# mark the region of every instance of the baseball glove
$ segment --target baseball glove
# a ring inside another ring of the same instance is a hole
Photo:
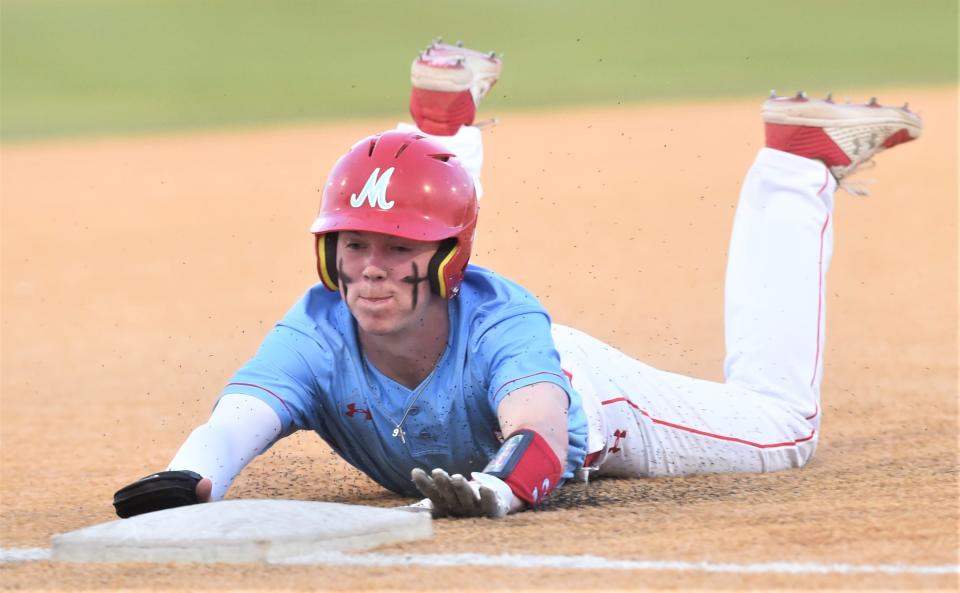
[[[113,504],[119,517],[126,518],[145,513],[198,503],[196,488],[202,477],[195,472],[183,470],[181,471],[165,471],[152,474],[118,490],[114,495]]]

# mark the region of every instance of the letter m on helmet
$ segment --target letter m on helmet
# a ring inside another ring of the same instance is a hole
[[[372,209],[373,206],[385,210],[389,210],[394,206],[394,202],[387,200],[386,191],[388,185],[391,177],[394,172],[394,167],[390,167],[384,171],[382,177],[380,174],[380,167],[374,169],[370,176],[361,190],[360,195],[352,194],[350,200],[351,206],[355,208],[360,208],[366,201]]]

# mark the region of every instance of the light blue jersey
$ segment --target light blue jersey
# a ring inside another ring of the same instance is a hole
[[[450,331],[447,346],[432,375],[413,391],[387,377],[366,360],[359,348],[354,320],[339,295],[318,284],[309,290],[266,337],[256,355],[235,374],[222,393],[246,394],[266,402],[279,416],[284,436],[300,429],[314,429],[340,456],[387,489],[410,496],[419,496],[410,478],[412,468],[442,468],[452,474],[480,471],[500,446],[496,409],[504,397],[516,389],[539,382],[555,383],[569,395],[569,452],[563,477],[570,478],[585,458],[587,422],[579,397],[560,368],[560,359],[551,336],[549,316],[534,296],[520,286],[486,269],[469,265],[459,295],[449,301]],[[392,434],[409,406],[409,412],[402,424],[406,442]]]

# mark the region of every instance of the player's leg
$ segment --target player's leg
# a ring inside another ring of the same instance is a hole
[[[601,471],[607,475],[673,475],[743,471],[774,471],[802,465],[813,455],[817,440],[817,382],[812,375],[821,357],[818,346],[822,337],[822,280],[830,259],[832,234],[829,223],[836,183],[822,162],[764,148],[745,178],[735,219],[728,262],[726,311],[728,380],[726,384],[705,381],[661,371],[642,364],[585,337],[577,338],[588,360],[601,361],[603,376],[590,371],[580,378],[572,369],[574,387],[598,394],[607,423],[608,454]]]
[[[600,408],[607,452],[600,457],[600,474],[626,477],[681,475],[703,473],[775,471],[801,465],[811,457],[816,445],[816,432],[807,419],[786,409],[778,401],[742,386],[705,381],[664,371],[648,366],[581,332],[561,326],[554,326],[554,337],[564,369],[570,374],[573,387],[580,393],[587,411]]]
[[[458,45],[448,45],[436,40],[415,58],[411,66],[411,79],[410,112],[416,125],[398,124],[398,130],[415,130],[438,141],[448,150],[457,156],[474,178],[479,197],[483,194],[480,180],[483,158],[481,124],[474,125],[476,107],[497,81],[502,71],[502,60],[493,52],[480,52]]]
[[[427,134],[446,136],[454,135],[461,126],[473,125],[477,106],[498,80],[502,70],[502,59],[493,52],[481,52],[465,47],[460,43],[450,45],[438,40],[429,44],[414,61],[411,68],[411,84],[410,113],[419,128]]]
[[[761,150],[743,184],[731,239],[726,281],[725,319],[727,355],[724,368],[728,384],[742,386],[780,401],[795,413],[810,417],[814,426],[819,426],[819,387],[821,382],[825,333],[825,278],[832,253],[833,237],[832,212],[836,183],[878,152],[918,136],[920,119],[904,109],[882,107],[874,101],[866,105],[837,105],[829,101],[816,101],[799,94],[793,97],[770,97],[763,108],[768,148]]]
[[[789,409],[817,423],[825,321],[824,282],[831,257],[833,240],[832,212],[836,182],[823,163],[765,147],[759,153],[744,182],[735,218],[729,252],[725,291],[725,313],[726,357],[724,369],[728,385],[742,387],[779,401]]]
[[[650,368],[585,335],[560,328],[555,334],[565,368],[572,373],[574,387],[603,406],[608,452],[600,473],[616,475],[669,475],[734,471],[774,471],[804,464],[812,455],[817,442],[819,382],[822,365],[824,314],[824,280],[832,248],[831,212],[836,181],[875,153],[919,135],[919,120],[910,113],[876,106],[839,106],[798,97],[789,100],[771,99],[765,107],[769,148],[760,152],[744,182],[731,241],[727,281],[727,382],[719,385]]]

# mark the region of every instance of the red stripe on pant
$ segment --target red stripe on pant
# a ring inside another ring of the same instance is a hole
[[[684,431],[715,439],[738,443],[762,449],[783,447],[796,445],[813,439],[816,433],[814,428],[809,435],[792,441],[788,441],[777,443],[758,443],[734,437],[716,434],[670,422],[652,417],[649,413],[642,409],[626,397],[619,397],[613,399],[601,401],[602,405],[608,405],[620,402],[624,402],[628,404],[650,419],[653,423],[671,428]]]

